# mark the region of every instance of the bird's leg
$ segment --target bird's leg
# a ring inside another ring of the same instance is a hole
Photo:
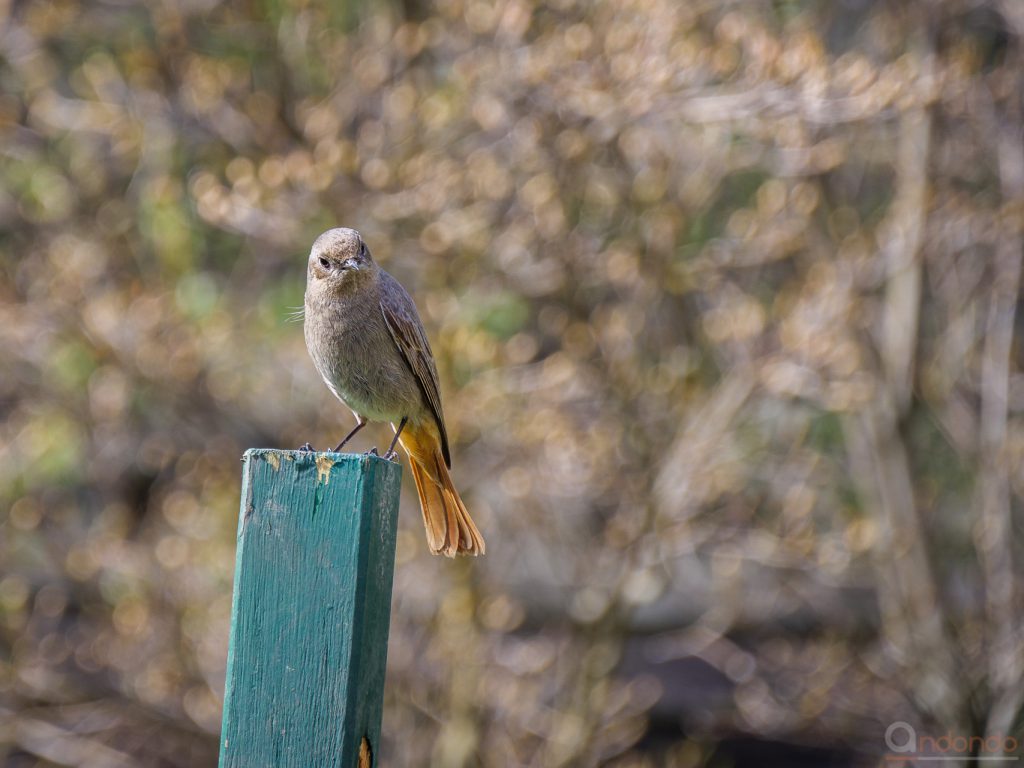
[[[408,416],[402,417],[402,419],[395,433],[395,435],[388,449],[383,458],[386,460],[390,461],[397,457],[394,448],[398,440],[400,435],[408,420]]]
[[[334,450],[335,453],[339,452],[344,445],[351,440],[351,438],[365,426],[367,422],[357,415],[357,424],[345,437],[337,446]]]

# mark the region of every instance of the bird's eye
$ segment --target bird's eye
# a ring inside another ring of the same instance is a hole
[[[319,257],[319,264],[325,269],[330,269],[330,264],[329,260],[323,257]]]

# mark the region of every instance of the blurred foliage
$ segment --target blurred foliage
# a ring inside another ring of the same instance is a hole
[[[439,360],[457,482],[489,542],[485,559],[453,563],[429,557],[408,486],[399,539],[382,758],[388,766],[681,766],[869,764],[885,750],[883,732],[896,719],[932,733],[1005,734],[1014,729],[1023,698],[1019,544],[1024,395],[1017,311],[1024,195],[1022,122],[1024,7],[1015,0],[875,0],[748,2],[458,0],[321,6],[301,0],[137,4],[38,0],[0,5],[0,758],[9,766],[213,764],[223,687],[241,451],[250,446],[332,445],[351,423],[315,374],[289,310],[302,304],[305,251],[319,231],[340,224],[360,229],[378,260],[415,295]],[[377,425],[357,448],[387,439]]]

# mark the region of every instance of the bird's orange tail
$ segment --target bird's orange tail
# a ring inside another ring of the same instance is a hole
[[[410,464],[419,497],[428,543],[433,553],[453,557],[457,554],[480,555],[485,553],[485,543],[453,484],[442,454],[439,435],[433,425],[410,425],[401,432],[400,441],[410,458]]]

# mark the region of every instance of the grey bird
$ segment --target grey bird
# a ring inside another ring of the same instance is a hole
[[[357,424],[334,450],[338,451],[369,421],[390,422],[396,434],[385,457],[391,458],[396,442],[400,442],[407,454],[419,497],[430,551],[452,557],[458,554],[483,555],[486,545],[448,474],[451,463],[436,367],[428,340],[414,302],[399,282],[376,264],[360,234],[351,228],[334,228],[322,233],[314,242],[308,260],[304,312],[304,334],[309,354],[330,391],[352,410]]]

